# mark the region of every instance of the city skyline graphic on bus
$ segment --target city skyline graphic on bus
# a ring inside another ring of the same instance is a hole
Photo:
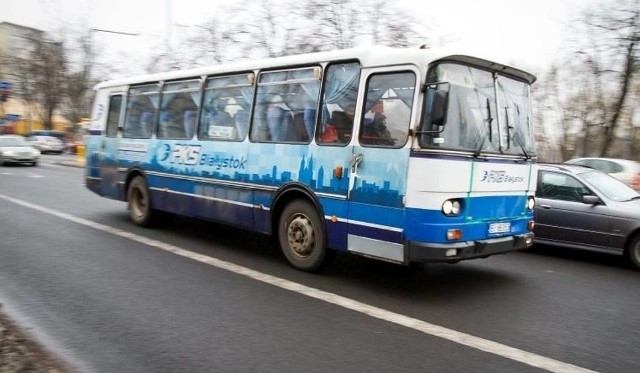
[[[350,159],[351,151],[347,148],[338,148],[328,154],[331,158],[324,159],[318,156],[317,148],[301,146],[290,146],[279,144],[261,144],[246,148],[247,152],[237,153],[237,144],[219,144],[215,147],[198,144],[158,142],[154,146],[141,146],[142,143],[120,144],[117,156],[119,160],[132,164],[148,161],[148,168],[151,170],[185,176],[209,178],[226,181],[250,183],[277,187],[289,182],[300,182],[320,193],[346,195],[348,191],[350,173],[349,164],[342,164],[341,159]],[[402,159],[375,159],[375,155],[370,155],[366,161],[370,168],[377,171],[365,178],[358,177],[350,196],[351,201],[395,207],[402,207],[404,184],[403,179],[397,170]],[[340,178],[333,174],[335,167],[341,167],[343,172]],[[342,152],[342,157],[338,156]]]

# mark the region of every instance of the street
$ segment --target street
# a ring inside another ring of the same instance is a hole
[[[59,164],[60,160],[74,161],[71,155],[44,155],[38,167],[0,166],[0,302],[6,312],[45,345],[81,372],[445,372],[640,372],[640,273],[629,268],[621,257],[544,247],[460,263],[404,267],[350,255],[340,255],[318,275],[293,270],[266,237],[209,222],[177,217],[164,226],[150,230],[135,226],[129,220],[125,203],[98,197],[83,186],[83,169]]]

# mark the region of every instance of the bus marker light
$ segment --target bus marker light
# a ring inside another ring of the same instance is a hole
[[[343,167],[341,166],[337,166],[336,168],[335,166],[333,173],[335,178],[340,179],[343,177]]]
[[[462,237],[462,233],[461,229],[449,229],[451,230],[447,230],[446,235],[447,239],[450,240],[460,240]]]
[[[332,223],[336,223],[338,219],[337,218],[334,214],[330,219]]]

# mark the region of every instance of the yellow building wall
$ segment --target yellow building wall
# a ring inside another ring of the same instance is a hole
[[[7,102],[1,103],[0,114],[2,117],[7,114],[20,115],[20,120],[11,123],[16,134],[25,135],[36,130],[45,130],[42,118],[44,112],[39,104],[35,103],[30,103],[23,100],[19,100],[10,98]],[[71,122],[61,115],[55,113],[52,117],[52,130],[64,132],[68,131],[72,126]]]

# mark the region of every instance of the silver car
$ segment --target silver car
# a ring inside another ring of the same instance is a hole
[[[36,148],[41,151],[42,154],[47,153],[53,153],[60,154],[64,151],[65,147],[64,143],[59,139],[53,136],[35,135],[27,138],[27,142],[28,141]]]
[[[17,135],[0,135],[0,165],[11,163],[29,164],[34,166],[38,163],[41,154],[39,150],[33,147],[24,137]]]
[[[585,158],[575,158],[564,162],[567,164],[573,164],[586,166],[606,173],[613,177],[620,180],[629,185],[632,185],[633,179],[640,174],[640,163],[632,160],[612,158],[583,157]]]
[[[536,243],[538,243],[624,255],[632,265],[640,269],[640,194],[619,180],[599,171],[581,166],[540,164],[539,169],[534,214]]]

